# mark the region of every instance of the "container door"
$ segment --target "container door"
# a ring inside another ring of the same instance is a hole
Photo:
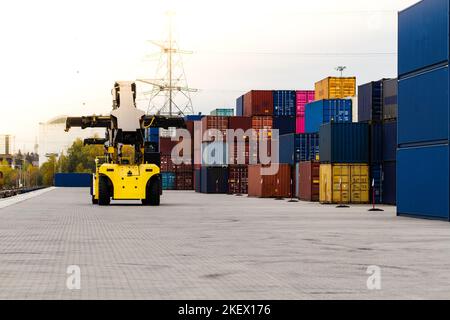
[[[350,176],[351,174],[349,165],[340,164],[338,165],[334,165],[332,170],[333,172],[333,203],[350,203]]]
[[[351,203],[369,203],[369,169],[368,165],[352,165],[351,168]]]
[[[320,195],[319,199],[321,203],[331,203],[332,201],[332,178],[331,165],[329,164],[321,164],[319,169],[320,173]]]

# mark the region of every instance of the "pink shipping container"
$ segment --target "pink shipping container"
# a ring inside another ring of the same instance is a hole
[[[296,117],[297,115],[296,122],[296,133],[305,133],[305,106],[306,104],[314,101],[315,99],[315,91],[311,90],[300,90],[296,92]]]

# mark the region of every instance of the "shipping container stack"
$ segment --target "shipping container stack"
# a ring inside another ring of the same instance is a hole
[[[396,129],[397,124],[396,120],[397,110],[397,79],[384,79],[365,84],[358,87],[358,96],[359,112],[358,116],[359,122],[369,124],[370,177],[371,187],[370,198],[371,202],[395,205],[396,201],[395,188],[396,173],[395,168],[396,156],[395,158],[397,136]]]
[[[398,44],[398,134],[397,165],[397,215],[420,217],[432,219],[450,220],[450,213],[449,140],[450,125],[449,116],[450,112],[449,95],[449,0],[424,0],[399,13]]]
[[[320,171],[320,164],[318,161],[320,158],[320,143],[319,132],[322,125],[330,123],[351,123],[353,118],[352,113],[352,102],[351,98],[355,96],[356,77],[344,78],[329,77],[316,83],[314,95],[315,101],[310,101],[304,105],[304,131],[293,141],[300,140],[293,145],[296,151],[295,156],[295,191],[296,195],[300,200],[311,201],[319,201]],[[288,146],[287,142],[282,144]]]
[[[227,136],[227,131],[229,127],[229,116],[204,116],[201,121],[201,144],[200,148],[201,156],[201,167],[197,169],[201,172],[196,174],[201,178],[199,183],[200,187],[198,188],[201,193],[228,193],[228,147],[226,142]],[[216,140],[215,134],[208,135],[208,131],[212,130],[214,130],[221,135],[222,140]]]
[[[321,203],[335,203],[339,204],[356,203],[369,203],[369,125],[365,123],[336,123],[332,122],[321,126],[319,135],[320,139],[319,146],[320,144],[320,194],[319,198]]]

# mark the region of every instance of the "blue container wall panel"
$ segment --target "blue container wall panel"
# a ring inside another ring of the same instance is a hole
[[[386,161],[396,161],[397,139],[397,122],[395,121],[393,122],[387,122],[383,123],[383,139],[382,137],[383,145],[383,160]]]
[[[369,127],[367,123],[330,123],[321,126],[319,135],[320,153],[320,162],[325,163],[369,163]]]
[[[383,163],[383,182],[382,186],[383,194],[383,203],[390,205],[396,205],[396,161],[387,161]]]
[[[236,116],[243,116],[244,114],[244,95],[243,95],[236,99]]]
[[[188,121],[200,121],[203,117],[203,115],[199,114],[197,115],[189,115],[185,116],[185,120]]]
[[[369,130],[370,138],[370,159],[371,163],[375,163],[378,164],[382,162],[383,158],[383,127],[381,123],[371,123],[370,126],[370,132]]]
[[[228,167],[201,167],[201,193],[228,193],[229,188],[228,187]]]
[[[274,116],[296,116],[296,91],[284,90],[277,90],[273,92],[274,106]]]
[[[290,134],[286,135],[281,135],[279,138],[279,163],[284,163],[293,165],[295,163],[296,157],[295,155],[296,151],[296,144],[295,146],[296,138],[297,134]]]
[[[195,187],[194,185],[195,192],[201,193],[201,169],[195,169],[195,173],[194,171],[195,177]]]
[[[449,146],[448,145],[440,145],[398,149],[397,155],[397,211],[399,215],[408,215],[427,218],[449,220]]]
[[[371,178],[370,183],[371,181],[371,186],[370,199],[372,204],[373,202],[373,196],[375,193],[375,203],[379,204],[383,203],[383,183],[382,185],[383,179],[383,171],[382,164],[373,164],[370,168]]]
[[[424,0],[405,10],[399,13],[398,22],[398,71],[399,75],[403,75],[412,72],[449,60],[449,0]]]
[[[398,112],[398,144],[420,143],[436,141],[449,139],[449,71],[448,67],[444,67],[405,79],[399,81],[399,88],[398,97],[399,101]]]
[[[358,121],[362,122],[371,121],[382,121],[383,115],[383,90],[382,92],[383,81],[381,80],[375,82],[371,82],[358,87]]]
[[[56,173],[54,178],[56,187],[91,187],[92,185],[93,179],[93,175],[89,173]]]
[[[306,104],[305,109],[305,133],[314,133],[318,132],[322,124],[330,123],[332,121],[336,123],[348,123],[352,122],[352,101],[349,99],[334,99],[330,100],[321,100]]]
[[[279,143],[279,162],[288,164],[293,165],[298,162],[303,161],[313,161],[318,159],[319,155],[319,134],[316,133],[312,134],[292,134],[284,135],[280,136]]]
[[[176,183],[175,185],[176,174],[171,172],[162,172],[161,175],[162,182],[162,186],[163,190],[174,190]]]
[[[145,132],[145,141],[155,143],[159,143],[159,128],[147,128]]]
[[[294,115],[294,117],[282,116],[274,116],[273,119],[273,129],[275,129],[279,130],[279,135],[284,135],[288,134],[295,133],[296,129],[296,119]]]

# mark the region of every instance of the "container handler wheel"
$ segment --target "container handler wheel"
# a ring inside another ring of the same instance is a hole
[[[99,200],[94,198],[96,197],[93,195],[92,196],[92,204],[98,204],[99,202]]]
[[[156,179],[152,179],[147,183],[146,190],[146,199],[142,199],[142,205],[159,206],[160,204],[160,192],[159,181]]]
[[[110,204],[110,197],[111,197],[109,193],[108,181],[107,177],[103,176],[100,176],[99,179],[99,195],[98,204],[101,206],[105,206]]]

